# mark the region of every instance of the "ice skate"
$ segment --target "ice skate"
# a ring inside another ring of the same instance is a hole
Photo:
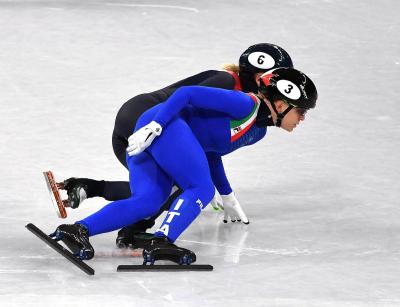
[[[214,266],[207,264],[193,264],[196,260],[196,256],[192,251],[177,246],[169,241],[167,237],[153,237],[148,245],[143,248],[143,255],[144,261],[142,265],[120,265],[116,268],[118,272],[156,271],[212,271]],[[178,264],[154,264],[158,260],[168,260]]]
[[[50,234],[50,237],[57,241],[61,240],[71,251],[74,255],[78,257],[82,260],[88,260],[94,257],[94,250],[92,246],[89,241],[88,231],[83,225],[77,224],[63,224],[58,227],[54,233]]]
[[[143,264],[145,265],[149,262],[152,266],[156,260],[168,260],[176,263],[180,265],[189,265],[196,261],[196,255],[191,251],[187,249],[179,247],[169,241],[167,237],[154,237],[147,246],[144,247],[143,252],[143,256],[144,260]]]
[[[143,248],[150,243],[151,239],[155,236],[151,233],[143,232],[132,232],[128,229],[124,228],[118,232],[118,236],[116,240],[116,246],[121,249],[125,248],[129,248],[136,249]]]
[[[127,226],[119,230],[116,240],[116,246],[119,248],[126,248],[130,247],[134,249],[138,248],[142,248],[149,243],[149,242],[154,236],[150,233],[146,233],[146,230],[154,226],[155,221],[151,219],[149,220],[144,220],[139,222],[132,225]]]
[[[64,188],[67,191],[69,206],[74,209],[78,208],[81,203],[86,199],[87,199],[88,183],[90,179],[82,178],[69,178],[63,182]]]
[[[90,275],[95,275],[95,270],[85,263],[79,258],[72,254],[70,250],[66,248],[57,242],[57,240],[53,239],[32,223],[26,224],[26,228],[50,247],[57,252],[66,259],[72,263],[87,274]]]

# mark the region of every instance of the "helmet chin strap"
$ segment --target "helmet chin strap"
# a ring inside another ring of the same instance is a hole
[[[274,102],[271,102],[271,105],[273,109],[277,116],[277,120],[275,125],[276,127],[280,127],[283,119],[286,114],[290,112],[290,110],[294,107],[290,105],[289,105],[287,109],[284,112],[280,113],[277,110]]]

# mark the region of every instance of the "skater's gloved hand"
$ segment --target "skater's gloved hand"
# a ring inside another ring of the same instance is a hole
[[[223,201],[224,215],[224,220],[223,218],[224,223],[227,223],[229,217],[232,222],[238,221],[239,223],[240,221],[244,223],[245,224],[249,224],[249,221],[242,208],[239,202],[234,194],[234,192],[233,192],[228,195],[221,195],[222,201]]]
[[[143,151],[149,146],[150,146],[154,139],[162,133],[162,127],[157,122],[153,121],[141,128],[131,135],[128,139],[129,144],[126,150],[129,156],[137,155]]]

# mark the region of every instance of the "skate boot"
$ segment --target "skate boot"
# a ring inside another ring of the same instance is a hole
[[[73,254],[82,260],[88,260],[94,257],[94,250],[92,246],[89,241],[88,231],[83,225],[79,224],[63,224],[56,228],[55,232],[49,235],[57,241],[61,240],[71,251]]]
[[[148,220],[143,220],[139,222],[125,227],[119,230],[116,240],[116,246],[119,248],[126,248],[130,247],[135,249],[138,248],[143,248],[153,238],[153,234],[149,233],[146,233],[146,230],[154,226],[155,222],[152,218]]]
[[[85,199],[89,198],[87,197],[88,191],[88,184],[91,179],[81,178],[70,178],[64,181],[64,189],[67,191],[69,206],[74,209],[78,208],[81,202],[82,203]]]
[[[169,241],[167,237],[154,237],[148,245],[144,247],[143,252],[143,256],[144,260],[143,264],[145,265],[149,262],[152,266],[156,260],[168,260],[176,263],[180,265],[184,264],[188,265],[196,261],[196,255],[191,251],[187,249],[179,247]]]

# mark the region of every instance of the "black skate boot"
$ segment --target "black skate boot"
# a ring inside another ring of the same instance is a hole
[[[49,235],[57,241],[61,240],[71,251],[74,255],[78,257],[82,260],[88,260],[94,257],[94,250],[92,246],[89,241],[88,231],[83,225],[79,224],[63,224],[56,228],[55,232]]]
[[[68,196],[68,201],[71,208],[75,209],[79,207],[80,203],[81,203],[86,199],[88,198],[87,193],[88,195],[88,185],[89,181],[93,181],[94,180],[83,178],[70,178],[64,181],[64,187],[67,192]]]
[[[152,266],[156,260],[168,260],[176,263],[180,265],[184,264],[188,265],[196,261],[196,255],[191,251],[187,249],[179,247],[169,241],[167,237],[154,237],[148,245],[144,247],[143,252],[143,256],[144,260],[143,265],[150,263]]]
[[[138,248],[142,248],[149,243],[152,238],[153,238],[153,234],[149,233],[146,233],[146,230],[154,226],[156,220],[152,219],[147,220],[143,220],[131,225],[125,227],[119,230],[116,240],[116,246],[119,248],[126,248],[130,247],[134,249]]]

